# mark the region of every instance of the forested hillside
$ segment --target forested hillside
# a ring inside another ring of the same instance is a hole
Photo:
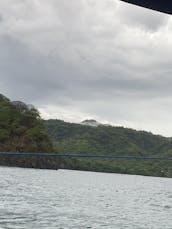
[[[59,120],[49,120],[43,121],[40,117],[39,112],[32,106],[19,101],[11,101],[0,93],[0,151],[7,152],[11,151],[18,152],[38,152],[75,153],[86,154],[109,155],[147,156],[168,157],[172,157],[172,138],[167,138],[144,131],[138,131],[121,127],[105,126],[100,124],[96,126],[92,126],[69,123]],[[28,157],[0,156],[0,165],[11,166],[58,169],[59,168],[84,170],[121,173],[136,174],[156,176],[172,177],[172,161],[142,161],[116,160],[110,159],[106,160],[96,159],[61,159],[49,157],[44,158]]]
[[[172,140],[158,135],[154,135],[151,133],[143,131],[138,131],[122,127],[105,126],[101,125],[96,127],[85,126],[78,124],[69,123],[59,120],[48,120],[44,121],[47,132],[55,144],[56,148],[59,152],[82,153],[100,154],[131,155],[147,155],[145,156],[161,155],[166,156],[164,155],[172,156]]]
[[[12,102],[9,99],[2,95],[0,95],[0,151],[8,152],[10,151],[17,152],[15,151],[22,152],[52,152],[53,148],[52,144],[46,132],[42,121],[37,110],[33,106],[29,105],[28,106],[22,102],[18,101]],[[39,158],[10,157],[4,157],[0,156],[0,165],[7,165],[27,167],[44,168],[58,168],[58,161],[50,158],[45,159]]]
[[[82,153],[91,154],[108,155],[151,156],[172,157],[172,140],[158,135],[154,135],[151,133],[143,131],[138,131],[121,127],[106,126],[100,125],[96,127],[86,126],[78,124],[69,123],[59,120],[48,120],[43,122],[48,134],[54,143],[54,147],[58,153]],[[83,159],[71,159],[67,161],[69,168],[109,172],[113,172],[159,176],[165,176],[172,177],[172,162],[166,161],[157,162],[118,160]]]

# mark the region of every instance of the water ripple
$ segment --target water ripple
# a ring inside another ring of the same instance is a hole
[[[0,167],[0,228],[7,229],[26,229],[34,228],[39,229],[43,228],[54,229],[84,229],[86,228],[97,229],[105,228],[112,229],[172,229],[172,220],[171,216],[172,210],[172,179],[122,175],[118,174],[109,174],[61,170],[57,171],[11,168]]]

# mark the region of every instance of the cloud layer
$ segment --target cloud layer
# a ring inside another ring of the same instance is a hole
[[[36,105],[44,118],[57,118],[69,121],[79,122],[85,118],[95,118],[99,121],[126,126],[138,129],[143,129],[168,136],[172,136],[171,116],[172,112],[172,69],[171,65],[172,45],[172,16],[167,15],[134,6],[115,0],[70,0],[45,0],[7,0],[0,2],[0,84],[1,92],[15,100],[19,99]]]

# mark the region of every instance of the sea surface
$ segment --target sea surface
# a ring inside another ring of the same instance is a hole
[[[156,229],[172,229],[172,179],[126,175],[76,171],[64,170],[59,170],[55,171],[51,170],[27,169],[0,167],[0,229],[22,229],[26,228],[31,229],[75,229],[79,228],[84,229],[90,228],[101,229]]]

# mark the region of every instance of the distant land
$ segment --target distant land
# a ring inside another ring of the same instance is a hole
[[[167,138],[159,135],[155,135],[149,132],[143,131],[137,131],[129,128],[109,126],[99,123],[96,120],[86,120],[79,124],[70,123],[59,120],[52,119],[50,120],[45,120],[44,123],[47,133],[53,143],[54,149],[57,153],[72,153],[85,154],[108,155],[149,156],[160,157],[172,157],[172,142],[171,138]],[[75,169],[93,171],[111,172],[133,174],[172,177],[172,161],[138,161],[120,160],[82,159],[71,159],[66,161],[70,168]],[[94,124],[98,123],[98,126]]]
[[[115,155],[122,156],[126,155],[130,156],[163,157],[172,157],[172,139],[157,135],[144,131],[137,131],[132,129],[101,124],[95,120],[85,120],[78,124],[70,123],[55,119],[47,120],[41,120],[39,113],[33,105],[28,105],[20,101],[11,101],[6,97],[0,93],[0,151],[8,152],[12,151],[17,152],[47,152],[75,154]],[[172,161],[147,161],[111,159],[62,159],[47,157],[49,158],[41,158],[12,157],[4,156],[0,158],[0,165],[11,166],[29,167],[33,168],[64,169],[70,169],[91,171],[106,172],[129,174],[135,174],[151,176],[172,177]]]

